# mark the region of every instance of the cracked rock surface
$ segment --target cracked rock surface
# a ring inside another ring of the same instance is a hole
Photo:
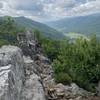
[[[28,57],[23,57],[22,50],[15,46],[2,46],[4,47],[0,48],[0,100],[45,100],[45,95],[43,87],[41,81],[40,77],[35,73],[35,69],[34,65],[35,66],[33,61]]]
[[[0,100],[20,100],[20,98],[23,82],[24,76],[23,72],[24,73],[23,69],[24,65],[23,61],[22,54],[21,50],[17,47],[13,46],[3,46],[0,50]]]

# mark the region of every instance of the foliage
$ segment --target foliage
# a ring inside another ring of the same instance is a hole
[[[6,45],[9,44],[8,41],[1,39],[0,40],[0,48],[2,45]]]
[[[35,38],[39,41],[37,42],[41,42],[43,38],[43,36],[42,36],[40,31],[36,29],[33,29],[34,37],[37,37]]]
[[[41,46],[43,50],[44,55],[51,59],[51,60],[56,59],[56,58],[58,54],[59,49],[58,51],[59,48],[59,43],[58,39],[57,41],[46,37],[42,35],[42,33],[40,31],[36,30],[34,30],[34,33],[36,37],[37,38],[39,43],[41,43]]]
[[[23,26],[28,29],[35,29],[41,31],[41,34],[52,39],[63,39],[64,37],[64,35],[60,32],[55,29],[53,29],[53,28],[48,26],[45,24],[43,24],[39,22],[33,20],[23,17],[17,17],[13,19],[15,20],[15,21],[19,26]]]
[[[65,18],[60,20],[49,22],[47,22],[48,25],[55,28],[56,29],[57,29],[64,33],[68,33],[71,32],[83,34],[83,32],[85,36],[86,34],[86,36],[91,34],[94,33],[100,38],[100,27],[99,29],[100,25],[100,19],[99,21],[100,16],[100,13],[96,14],[98,13],[94,14],[93,14],[85,16],[73,17],[69,18]]]
[[[42,39],[42,41],[41,41],[44,54],[48,56],[51,59],[53,68],[55,73],[55,75],[54,75],[57,82],[68,83],[68,80],[72,79],[74,83],[75,81],[79,86],[91,91],[95,91],[95,88],[97,83],[100,79],[100,42],[97,41],[96,36],[91,36],[90,39],[86,40],[88,39],[79,38],[74,41],[75,42],[68,40],[60,40],[62,41],[48,39],[46,38]],[[67,77],[62,77],[65,76]],[[71,78],[68,77],[70,76]],[[70,84],[70,81],[69,82]]]
[[[0,46],[4,45],[5,44],[15,44],[17,41],[16,37],[17,39],[17,33],[19,32],[23,32],[21,31],[25,29],[21,28],[18,28],[18,27],[12,17],[6,16],[4,18],[3,16],[0,20]]]
[[[63,72],[56,74],[55,77],[55,81],[58,83],[62,83],[66,85],[70,85],[70,84],[72,81],[71,77],[66,73],[61,73]]]

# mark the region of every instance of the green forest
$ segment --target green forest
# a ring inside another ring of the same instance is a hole
[[[48,38],[47,38],[41,34],[42,33],[37,30],[34,30],[35,34],[38,40],[41,44],[42,51],[46,57],[47,56],[51,61],[51,64],[54,70],[54,77],[56,82],[65,84],[70,85],[71,82],[75,82],[76,83],[81,87],[87,90],[94,92],[96,91],[96,86],[98,82],[100,79],[100,42],[97,40],[95,35],[89,37],[89,40],[88,40],[81,38],[76,39],[73,41],[67,39],[59,40],[58,39],[56,40]],[[25,31],[25,29],[23,28],[18,28],[16,24],[13,19],[9,17],[5,17],[4,19],[0,21],[0,46],[4,45],[5,44],[11,44],[16,45],[17,43],[17,33]]]

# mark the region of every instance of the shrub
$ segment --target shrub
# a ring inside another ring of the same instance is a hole
[[[94,91],[96,86],[96,85],[100,79],[100,41],[97,40],[95,35],[91,37],[88,39],[80,38],[70,41],[72,40],[53,40],[45,38],[43,38],[41,42],[43,50],[43,53],[52,61],[52,65],[54,70],[55,78],[56,82],[66,84],[70,84],[72,81],[76,83],[81,87],[87,90]],[[42,37],[37,36],[40,38]]]
[[[17,33],[21,32],[25,32],[23,31],[25,30],[22,26],[20,27],[17,25],[12,17],[4,16],[6,17],[2,17],[0,20],[0,46],[9,44],[16,45],[17,43]]]
[[[70,85],[71,81],[72,83],[72,78],[66,73],[61,72],[61,73],[55,75],[55,80],[57,83],[61,83],[65,85]]]
[[[1,39],[0,40],[0,48],[2,45],[6,45],[10,43],[9,42],[5,40]]]

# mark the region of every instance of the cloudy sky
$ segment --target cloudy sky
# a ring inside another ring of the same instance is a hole
[[[23,16],[39,21],[47,21],[59,19],[66,17],[73,16],[78,16],[82,15],[81,16],[94,13],[100,12],[100,0],[0,0],[0,16],[10,15],[11,16]]]

